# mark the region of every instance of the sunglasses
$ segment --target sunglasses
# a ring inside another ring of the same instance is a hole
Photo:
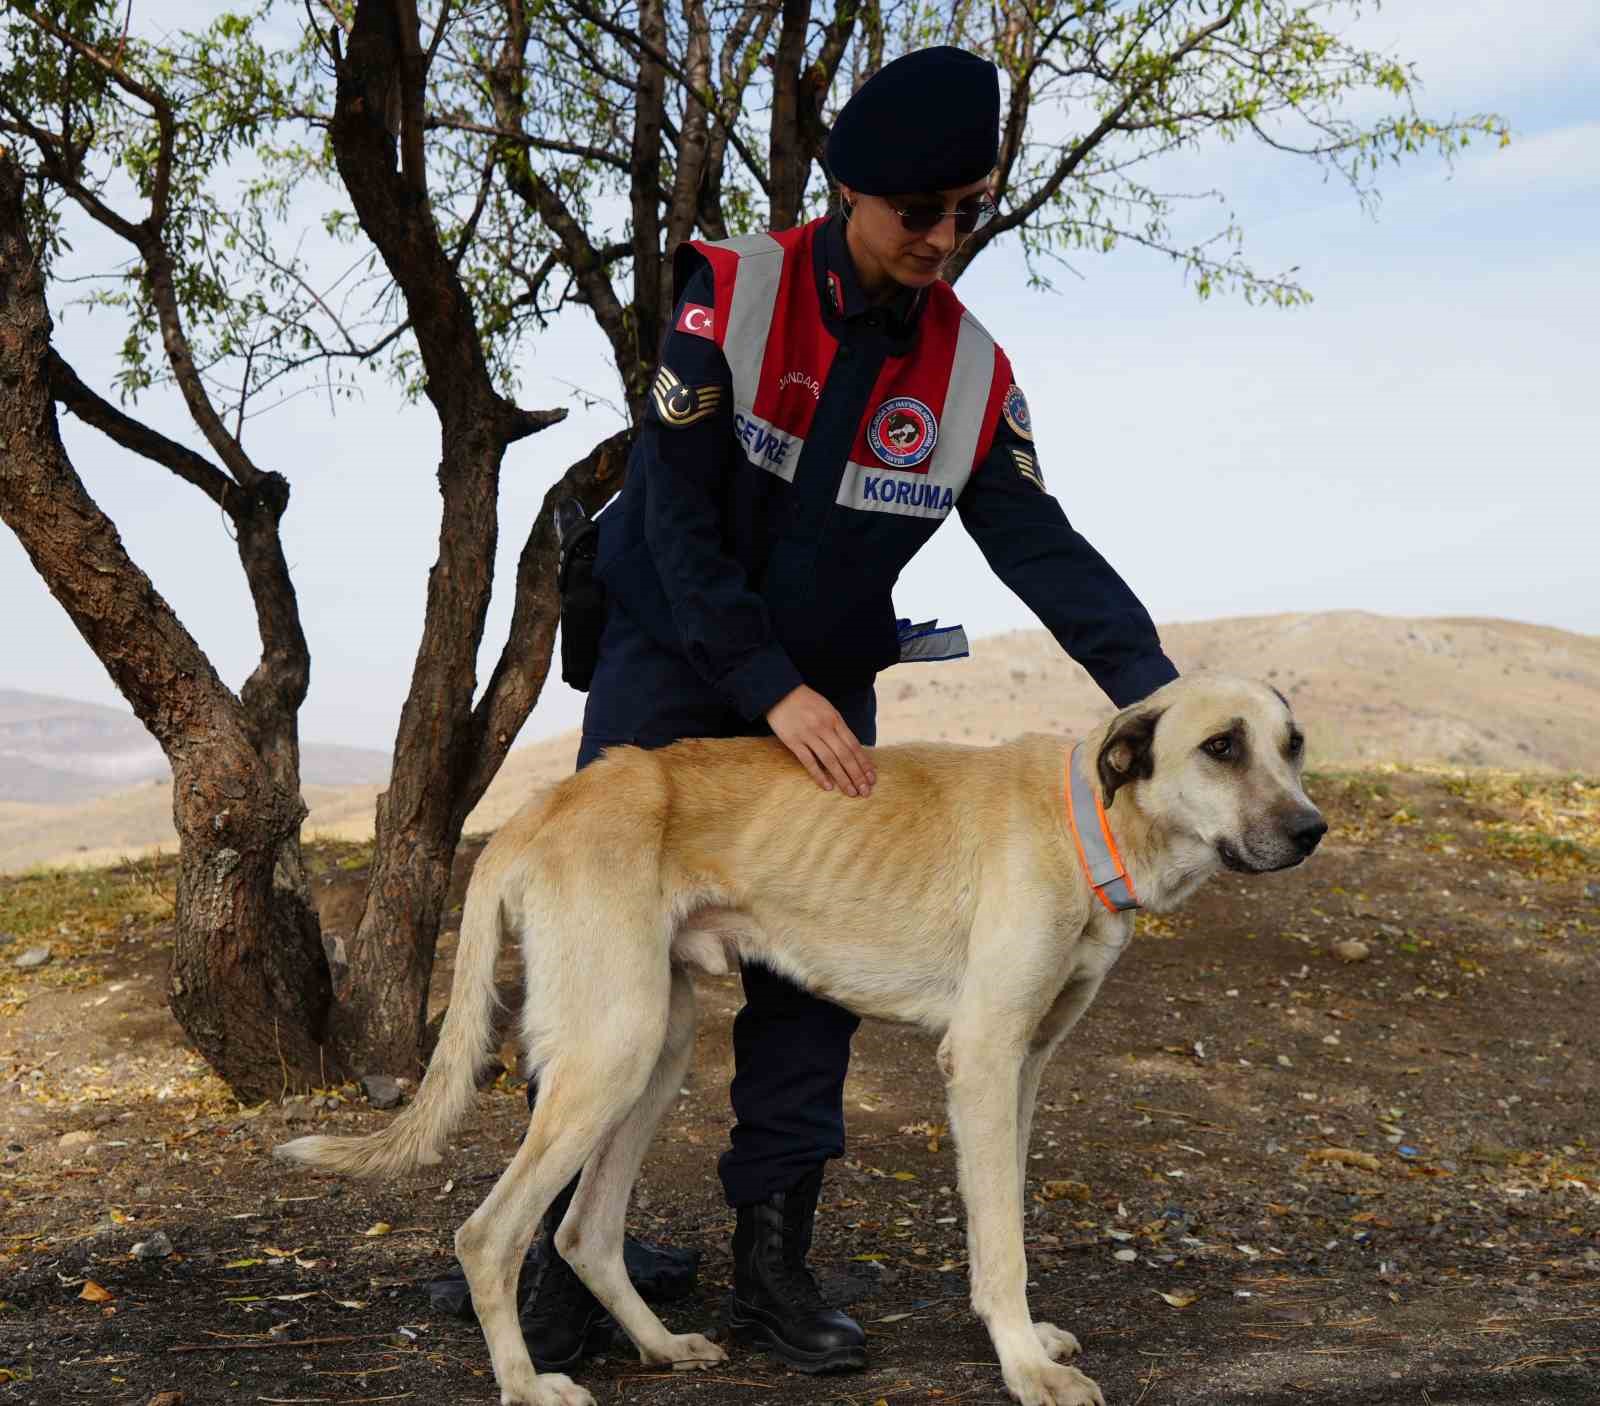
[[[944,220],[953,216],[957,233],[963,236],[969,235],[987,225],[997,213],[997,205],[987,195],[974,195],[962,199],[950,210],[940,203],[929,201],[912,202],[902,207],[885,199],[887,206],[899,216],[904,230],[914,234],[926,234],[938,227]]]

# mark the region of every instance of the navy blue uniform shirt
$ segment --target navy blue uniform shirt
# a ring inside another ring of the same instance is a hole
[[[751,467],[734,440],[731,376],[722,351],[713,340],[674,329],[664,339],[661,361],[706,409],[688,424],[669,425],[652,402],[634,447],[624,490],[602,516],[597,570],[614,601],[659,645],[687,657],[694,670],[741,716],[755,721],[802,682],[831,695],[863,689],[900,655],[891,590],[904,567],[937,527],[940,520],[867,511],[836,503],[842,474],[884,358],[910,351],[924,300],[910,289],[875,305],[861,289],[837,216],[814,239],[814,273],[826,329],[839,342],[793,482]],[[1146,610],[1110,564],[1069,524],[1057,500],[1046,491],[1033,445],[1001,417],[993,445],[957,499],[956,509],[991,566],[1119,708],[1136,701],[1176,676]],[[697,251],[680,250],[679,304],[714,305],[711,269]],[[959,618],[960,600],[917,601],[917,612]]]

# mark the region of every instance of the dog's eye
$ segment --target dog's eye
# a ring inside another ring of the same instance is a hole
[[[1211,738],[1202,744],[1202,750],[1212,757],[1219,759],[1227,759],[1233,755],[1233,740],[1231,734],[1224,734]]]

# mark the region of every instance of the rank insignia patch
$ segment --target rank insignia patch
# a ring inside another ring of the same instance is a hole
[[[1019,386],[1012,384],[1007,392],[1002,405],[1002,415],[1007,425],[1020,437],[1031,443],[1033,439],[1031,417],[1027,403]]]
[[[688,386],[665,365],[658,370],[652,389],[654,407],[662,425],[673,428],[684,428],[715,414],[721,404],[722,388],[715,384],[696,387]]]
[[[1013,446],[1009,450],[1019,474],[1041,491],[1045,491],[1045,484],[1035,456],[1029,451]]]

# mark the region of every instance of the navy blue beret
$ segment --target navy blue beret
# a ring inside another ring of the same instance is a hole
[[[1000,108],[998,72],[994,64],[976,54],[949,45],[912,51],[887,64],[865,82],[841,109],[827,140],[826,163],[835,180],[862,193],[879,195],[939,191],[971,184],[986,177],[997,163]]]

